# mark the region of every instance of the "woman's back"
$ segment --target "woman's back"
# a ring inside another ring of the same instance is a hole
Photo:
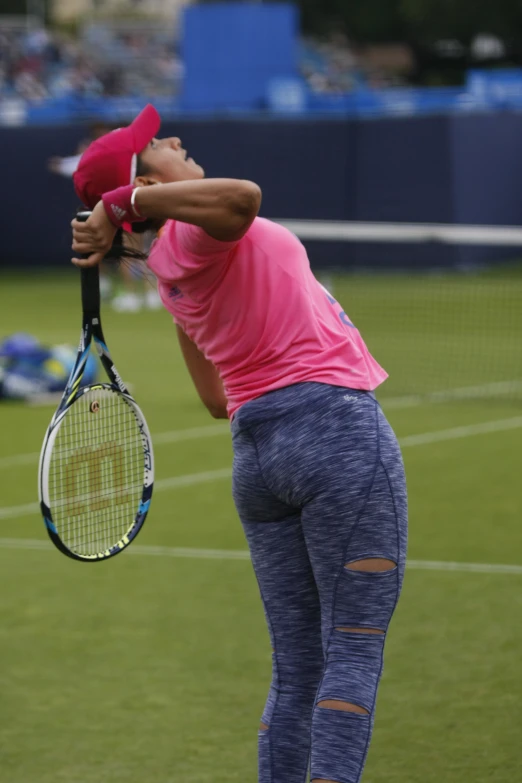
[[[321,286],[312,274],[305,248],[291,232],[275,223],[258,217],[243,238],[237,242],[223,243],[211,238],[199,227],[170,220],[149,256],[149,265],[160,281],[160,293],[164,304],[187,335],[219,370],[229,402],[230,416],[244,403],[269,391],[299,382],[314,381],[359,389],[372,390],[385,380],[386,374],[369,353],[358,331],[336,300]]]

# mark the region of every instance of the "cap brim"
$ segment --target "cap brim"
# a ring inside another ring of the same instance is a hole
[[[148,104],[133,121],[129,127],[133,135],[134,147],[134,154],[140,154],[150,142],[157,134],[161,125],[161,119],[159,114],[153,105]]]

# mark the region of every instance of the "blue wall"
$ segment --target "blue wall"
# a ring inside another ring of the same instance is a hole
[[[207,175],[251,178],[261,184],[264,194],[262,214],[268,217],[304,219],[507,224],[522,225],[522,115],[470,116],[355,121],[339,120],[205,120],[163,124],[163,135],[180,135],[191,155],[206,167]],[[72,154],[86,130],[81,126],[0,128],[4,190],[0,215],[0,265],[53,265],[68,264],[70,239],[69,223],[77,205],[71,182],[46,171],[45,161],[54,154]],[[518,254],[509,249],[448,247],[443,245],[380,245],[313,242],[307,246],[315,266],[356,266],[372,264],[393,267],[409,265],[444,266],[492,261]]]
[[[267,86],[273,78],[297,76],[297,44],[299,25],[299,15],[296,7],[288,3],[252,3],[223,2],[204,5],[194,5],[185,9],[183,15],[182,53],[185,69],[182,103],[185,110],[215,111],[235,109],[250,110],[264,108],[267,95]]]

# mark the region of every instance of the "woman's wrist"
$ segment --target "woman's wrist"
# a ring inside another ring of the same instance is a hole
[[[118,228],[121,228],[125,223],[142,222],[148,219],[141,215],[135,202],[136,191],[139,189],[132,185],[128,185],[116,189],[103,194],[102,199],[105,211],[111,223]]]

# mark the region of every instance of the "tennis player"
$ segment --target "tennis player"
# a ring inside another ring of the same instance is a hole
[[[372,392],[388,377],[369,352],[346,312],[314,278],[304,247],[294,235],[279,225],[258,217],[262,192],[253,182],[229,179],[204,179],[204,170],[187,154],[179,138],[157,139],[161,119],[150,105],[126,129],[117,130],[89,146],[74,177],[78,195],[93,212],[87,223],[73,222],[73,251],[89,257],[72,259],[77,266],[97,265],[110,250],[117,227],[146,220],[161,230],[147,261],[159,282],[159,291],[166,309],[173,315],[182,351],[198,393],[214,418],[230,418],[234,451],[233,494],[251,552],[273,647],[273,677],[259,732],[259,783],[304,783],[309,765],[313,782],[357,783],[361,778],[371,738],[386,635],[400,593],[405,567],[407,535],[407,502],[403,464],[397,440]]]

